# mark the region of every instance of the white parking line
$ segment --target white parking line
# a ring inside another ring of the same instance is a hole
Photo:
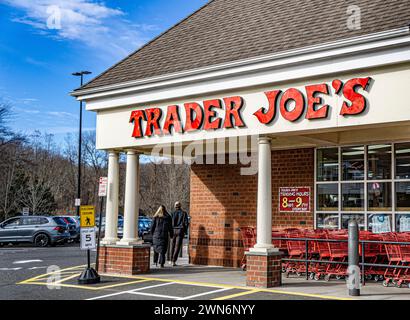
[[[33,267],[27,269],[29,270],[44,269],[49,268],[46,266],[37,266],[39,267]]]
[[[181,298],[181,297],[165,295],[149,293],[139,292],[128,292],[131,294],[136,295],[140,295],[154,297],[162,298],[171,299],[177,300]]]
[[[229,290],[233,290],[230,288],[222,288],[224,289],[215,290],[202,293],[194,295],[193,295],[186,297],[178,298],[178,300],[186,300],[196,298],[198,297],[212,294]]]
[[[17,267],[13,268],[0,268],[0,271],[16,271],[22,269],[22,267]]]
[[[152,288],[154,288],[168,285],[175,284],[175,282],[172,282],[168,283],[164,283],[156,285],[149,286],[136,289],[128,290],[114,293],[96,297],[90,298],[85,300],[96,300],[109,297],[120,295],[124,294],[131,293],[131,294],[135,292]]]
[[[38,259],[34,259],[32,260],[26,260],[14,261],[13,264],[23,264],[30,263],[43,262],[43,260]]]

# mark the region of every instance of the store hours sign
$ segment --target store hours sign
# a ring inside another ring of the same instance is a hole
[[[279,187],[279,212],[310,212],[310,206],[311,192],[310,187]]]

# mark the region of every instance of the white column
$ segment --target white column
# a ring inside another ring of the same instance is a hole
[[[257,239],[256,244],[252,250],[253,251],[266,251],[273,248],[272,241],[272,200],[271,177],[271,140],[266,137],[260,137],[258,144],[258,179],[257,202]]]
[[[123,237],[118,244],[123,245],[130,245],[138,243],[138,231],[139,201],[139,155],[135,151],[129,150],[127,152],[126,179],[125,186],[124,212],[124,216]]]
[[[106,202],[105,229],[105,236],[102,242],[104,244],[114,244],[118,241],[117,232],[118,226],[118,222],[119,182],[119,156],[118,152],[110,151],[108,155],[108,186]]]

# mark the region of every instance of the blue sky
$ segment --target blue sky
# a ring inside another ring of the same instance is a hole
[[[78,102],[67,93],[79,86],[79,79],[70,74],[75,71],[90,70],[96,76],[125,56],[170,27],[206,3],[206,0],[123,0],[113,1],[77,0],[0,0],[0,75],[0,98],[12,105],[13,115],[9,125],[15,130],[29,134],[36,130],[54,134],[57,141],[61,141],[67,133],[76,133],[78,129]],[[93,130],[95,126],[95,113],[85,112],[83,126],[87,130]]]

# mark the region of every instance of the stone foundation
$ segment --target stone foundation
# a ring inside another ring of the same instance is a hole
[[[247,259],[246,266],[247,267],[246,274],[247,278],[246,281],[246,285],[251,287],[266,288],[276,287],[281,286],[281,257],[282,253],[277,251],[258,252],[254,251],[246,251],[246,258]]]
[[[125,245],[100,245],[99,262],[99,268],[98,269],[100,273],[113,274],[134,275],[148,273],[150,270],[150,246],[141,244],[142,245],[123,246]]]

